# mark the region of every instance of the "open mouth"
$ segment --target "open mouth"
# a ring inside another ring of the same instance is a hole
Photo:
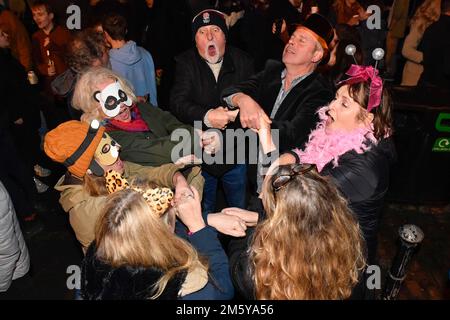
[[[215,56],[217,52],[217,50],[215,46],[216,45],[209,45],[207,49],[209,57],[210,56]]]
[[[330,123],[335,121],[334,117],[330,114],[330,110],[329,109],[324,113],[328,116],[327,123]]]
[[[126,106],[125,108],[121,109],[123,110],[119,112],[119,115],[123,115],[127,110]]]
[[[123,164],[122,160],[118,157],[114,163],[110,164],[110,166],[115,168],[116,169],[122,169],[123,165]]]
[[[290,45],[286,48],[286,53],[295,54],[295,52]]]
[[[119,118],[125,119],[129,118],[129,108],[127,107],[122,107],[118,115],[116,116]]]

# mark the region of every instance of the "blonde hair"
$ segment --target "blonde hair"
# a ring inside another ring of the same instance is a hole
[[[106,205],[97,223],[95,241],[97,249],[96,257],[114,267],[126,266],[149,268],[156,268],[162,270],[163,276],[154,284],[153,295],[149,299],[156,299],[161,295],[170,279],[180,272],[191,270],[199,267],[207,271],[207,265],[200,262],[197,252],[190,244],[173,234],[165,223],[155,214],[151,212],[151,208],[139,193],[131,189],[126,189],[114,193],[109,196]]]
[[[83,113],[81,120],[88,123],[95,119],[100,121],[108,117],[103,113],[99,104],[94,98],[94,93],[99,90],[99,85],[108,81],[118,81],[128,96],[135,102],[136,98],[131,85],[124,79],[116,73],[109,69],[102,67],[93,67],[86,70],[78,80],[76,84],[72,100],[72,104],[74,108],[82,111]]]
[[[313,170],[304,174],[296,175],[276,192],[271,183],[280,175],[268,177],[264,183],[263,202],[268,218],[256,228],[250,252],[253,263],[256,299],[344,299],[350,297],[353,287],[357,284],[359,276],[365,266],[364,243],[357,221],[347,206],[346,202],[339,194],[337,189],[330,181]],[[292,166],[280,166],[280,174],[290,174]]]
[[[410,21],[410,26],[418,29],[422,33],[433,23],[439,19],[441,11],[441,0],[425,0],[417,9],[414,14]]]

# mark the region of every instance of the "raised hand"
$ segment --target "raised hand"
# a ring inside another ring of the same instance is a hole
[[[174,197],[173,202],[175,205],[183,200],[188,197],[193,197],[193,192],[185,178],[180,172],[176,172],[173,178],[174,181],[175,193]]]
[[[178,218],[186,225],[190,232],[196,232],[204,228],[206,225],[203,219],[201,211],[201,206],[199,194],[195,187],[191,187],[192,195],[187,195],[180,201],[175,204],[175,206]]]

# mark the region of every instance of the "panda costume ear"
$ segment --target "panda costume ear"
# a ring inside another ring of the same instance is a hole
[[[98,102],[100,102],[100,96],[101,92],[99,91],[95,91],[93,95],[94,99]]]

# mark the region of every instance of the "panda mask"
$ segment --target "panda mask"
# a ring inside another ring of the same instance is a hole
[[[120,110],[121,103],[123,103],[129,107],[132,105],[132,101],[123,89],[119,82],[115,81],[114,83],[110,84],[100,91],[96,91],[94,94],[94,99],[99,102],[103,112],[107,117],[113,118],[119,114]]]

